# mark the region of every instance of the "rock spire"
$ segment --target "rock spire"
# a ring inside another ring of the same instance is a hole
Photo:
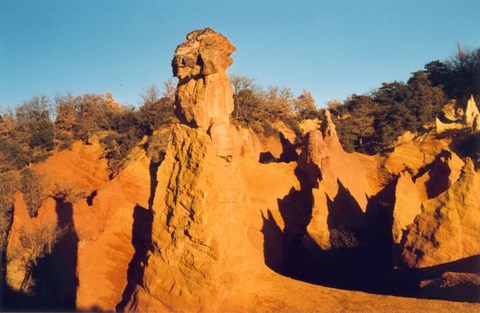
[[[175,104],[175,113],[181,122],[190,126],[207,130],[216,122],[220,124],[229,124],[229,117],[234,108],[232,89],[225,70],[234,62],[230,56],[236,49],[227,38],[210,28],[197,30],[188,34],[185,41],[177,47],[172,62],[173,74],[180,79],[177,89]]]

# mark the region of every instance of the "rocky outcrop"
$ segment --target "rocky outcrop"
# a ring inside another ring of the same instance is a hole
[[[142,260],[136,260],[135,256],[141,248],[139,241],[145,240],[148,245],[150,219],[153,213],[149,210],[150,187],[155,177],[154,167],[143,151],[137,148],[132,153],[133,162],[129,162],[126,166],[114,179],[107,182],[97,189],[89,204],[84,201],[77,203],[74,207],[74,219],[77,233],[79,238],[78,247],[77,267],[78,287],[76,297],[76,309],[89,311],[93,309],[99,309],[107,311],[113,311],[121,300],[126,288],[131,281],[138,279],[136,270]]]
[[[38,308],[57,307],[66,310],[97,310],[114,311],[116,306],[120,301],[132,273],[129,269],[129,264],[137,249],[133,243],[138,240],[138,231],[143,232],[149,228],[142,215],[148,215],[149,186],[151,178],[149,161],[144,152],[137,148],[131,153],[132,160],[113,180],[109,180],[106,159],[102,158],[103,151],[100,144],[84,145],[80,142],[74,142],[72,149],[59,152],[34,168],[43,181],[47,182],[44,186],[48,198],[43,202],[36,217],[30,217],[20,192],[15,197],[14,223],[9,241],[8,285],[12,290],[24,294],[20,289],[26,278],[28,255],[19,255],[18,250],[25,246],[20,241],[22,236],[29,234],[39,242],[44,242],[41,236],[54,227],[62,231],[57,243],[46,255],[39,259],[33,269],[31,288],[35,295],[27,298],[27,307]]]
[[[443,106],[440,117],[437,117],[435,122],[437,135],[449,130],[454,130],[463,129],[467,127],[472,128],[473,132],[476,132],[479,127],[479,123],[474,121],[480,117],[478,108],[472,95],[464,108],[458,106],[455,102],[451,102]]]
[[[176,48],[172,64],[173,72],[179,79],[175,99],[175,114],[183,124],[196,128],[210,137],[218,155],[225,157],[231,156],[234,152],[231,136],[234,131],[230,126],[230,115],[234,108],[232,89],[226,70],[234,62],[230,56],[236,49],[222,34],[216,32],[210,28],[194,31],[188,34],[185,41]]]
[[[299,126],[299,127],[302,133],[302,135],[305,135],[311,131],[315,130],[320,128],[320,121],[317,119],[307,119],[300,121]]]
[[[200,130],[180,125],[173,130],[173,138],[159,172],[159,183],[153,208],[155,212],[152,231],[153,253],[150,255],[143,279],[143,288],[137,289],[135,302],[139,302],[135,309],[139,311],[160,309],[191,310],[197,307],[214,309],[230,296],[230,291],[237,285],[241,285],[241,281],[245,275],[242,270],[246,238],[242,230],[245,226],[243,219],[242,208],[245,204],[242,192],[243,187],[235,160],[228,161],[215,155],[214,145],[210,137]],[[158,301],[158,306],[151,307],[152,301],[145,302],[138,300],[146,298],[145,292]],[[233,263],[238,265],[234,272],[231,267]]]
[[[472,128],[473,133],[479,133],[480,131],[480,114],[476,115],[473,121]]]
[[[172,63],[173,73],[180,79],[177,87],[175,103],[175,113],[181,122],[192,127],[197,127],[207,132],[215,143],[217,155],[228,156],[233,154],[233,148],[229,139],[231,136],[230,115],[234,108],[232,93],[232,88],[226,70],[233,62],[230,56],[236,49],[224,36],[214,31],[210,27],[202,30],[193,31],[187,35],[186,41],[179,45],[176,49]]]
[[[86,146],[76,141],[71,149],[57,153],[44,162],[37,165],[34,169],[38,176],[44,197],[43,201],[36,217],[31,217],[28,213],[24,199],[20,193],[16,194],[15,201],[14,221],[9,239],[7,255],[10,261],[8,265],[8,283],[13,290],[19,290],[26,273],[24,263],[29,260],[27,255],[19,256],[16,252],[23,247],[20,241],[22,236],[27,233],[36,233],[46,225],[54,227],[58,224],[58,210],[54,195],[61,193],[68,194],[67,200],[76,202],[83,195],[87,195],[98,188],[109,179],[106,170],[107,165],[104,159],[99,159],[102,153],[100,145],[96,144]],[[73,222],[74,217],[90,219],[88,223],[93,227],[96,227],[91,219],[92,215],[85,216],[77,211],[69,210],[69,221]],[[38,242],[45,241],[41,238],[37,238]]]
[[[479,116],[479,111],[474,99],[472,95],[468,101],[465,110],[465,114],[464,121],[466,126],[472,127],[476,117]]]
[[[333,208],[335,199],[345,198],[339,193],[347,193],[349,198],[346,205],[342,208],[343,213],[336,212],[341,215],[346,215],[352,210],[365,213],[369,197],[377,193],[381,188],[382,179],[378,174],[378,159],[368,156],[355,153],[350,154],[344,151],[340,143],[333,123],[331,119],[330,112],[326,110],[324,120],[319,130],[310,131],[305,138],[303,151],[298,162],[298,167],[306,176],[312,189],[313,202],[312,207],[312,217],[307,229],[310,236],[321,248],[330,248],[330,236],[328,218]]]
[[[314,121],[305,125],[306,136],[299,158],[293,135],[283,124],[282,138],[258,138],[252,131],[231,126],[229,116],[233,108],[232,92],[226,71],[234,48],[225,37],[211,29],[190,32],[186,41],[177,48],[172,64],[179,81],[176,94],[176,113],[182,123],[173,126],[165,156],[154,153],[154,144],[149,147],[148,157],[140,147],[134,148],[124,169],[110,181],[99,145],[74,146],[73,151],[59,152],[35,169],[49,174],[50,190],[66,184],[77,186],[84,195],[75,201],[52,197],[44,202],[37,218],[29,218],[21,196],[17,194],[12,241],[22,224],[36,226],[49,221],[68,228],[68,234],[40,269],[55,275],[42,282],[42,287],[55,286],[54,292],[43,292],[42,296],[69,301],[60,305],[62,309],[153,312],[324,311],[412,312],[473,311],[479,305],[386,296],[324,287],[309,279],[325,275],[333,266],[341,278],[355,274],[360,286],[373,282],[382,284],[390,278],[392,242],[404,244],[405,258],[413,260],[412,266],[444,262],[447,249],[454,249],[448,238],[462,235],[468,245],[455,250],[454,258],[477,253],[471,247],[478,246],[473,237],[476,220],[472,209],[478,201],[478,194],[470,191],[478,187],[478,177],[467,163],[461,175],[457,165],[463,162],[449,150],[449,142],[410,134],[398,142],[392,154],[383,158],[346,152],[342,149],[328,110],[320,126]],[[309,265],[305,255],[322,249],[325,267]],[[475,280],[459,275],[444,277],[460,287]],[[299,275],[303,266],[320,275],[308,277]],[[272,162],[261,162],[261,153],[268,153],[274,157]],[[285,158],[286,150],[296,157]],[[370,245],[353,246],[361,241]],[[427,243],[429,237],[440,240]],[[23,275],[15,282],[21,284]],[[347,251],[343,259],[337,257]]]
[[[436,197],[423,203],[422,208],[422,213],[417,216],[412,224],[408,226],[402,245],[403,252],[402,256],[405,264],[409,267],[424,267],[436,265],[480,254],[480,244],[478,233],[480,227],[479,206],[480,200],[479,195],[480,185],[479,175],[475,172],[472,160],[468,158],[459,179],[447,190]]]
[[[447,190],[459,179],[464,163],[457,154],[451,151],[449,147],[451,140],[437,139],[435,135],[429,134],[417,137],[413,136],[409,139],[398,143],[393,152],[386,156],[383,164],[386,170],[392,175],[399,177],[396,185],[395,196],[395,204],[393,212],[393,230],[392,228],[393,239],[395,243],[400,243],[405,232],[408,226],[414,222],[416,216],[422,212],[421,208],[424,202],[428,200],[436,197]]]
[[[403,231],[405,231],[408,225],[412,223],[417,215],[421,213],[421,207],[422,201],[426,199],[425,191],[423,190],[422,185],[415,184],[410,174],[406,171],[401,173],[396,185],[395,194],[395,204],[393,212],[393,222],[392,229],[393,241],[396,243],[400,243],[403,235]]]
[[[235,49],[226,38],[210,29],[189,33],[186,41],[177,48],[173,62],[174,72],[180,80],[176,94],[176,113],[183,124],[174,127],[171,141],[168,146],[165,159],[159,169],[158,183],[153,209],[155,213],[152,230],[153,251],[148,260],[144,275],[142,288],[137,288],[130,306],[136,310],[192,310],[196,308],[215,311],[229,297],[231,292],[246,276],[242,267],[245,256],[245,222],[242,208],[247,204],[237,159],[231,146],[229,116],[233,108],[233,96],[225,69],[232,62],[228,55]],[[230,267],[237,263],[235,270]]]
[[[211,125],[213,119],[218,118],[224,120],[228,118],[233,109],[233,101],[230,83],[226,74],[226,68],[232,64],[231,53],[235,51],[235,47],[222,35],[207,27],[206,29],[192,32],[187,35],[187,40],[177,47],[172,64],[174,75],[180,79],[176,94],[176,116],[185,124],[208,130]]]
[[[465,114],[463,109],[457,106],[457,103],[454,99],[443,106],[441,111],[440,114],[440,118],[441,118],[446,122],[461,122]]]
[[[450,150],[449,146],[452,142],[447,139],[438,139],[435,133],[427,133],[422,135],[414,136],[407,140],[393,147],[393,151],[385,156],[382,167],[391,174],[397,175],[406,170],[410,171],[412,176],[417,176],[420,170],[435,160],[442,150]]]

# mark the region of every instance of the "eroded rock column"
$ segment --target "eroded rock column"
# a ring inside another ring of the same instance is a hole
[[[235,129],[228,124],[233,107],[233,96],[226,69],[232,62],[230,54],[236,49],[224,36],[208,28],[188,33],[186,41],[177,47],[172,64],[174,73],[179,79],[176,95],[175,112],[182,123],[174,126],[172,135],[164,160],[158,170],[158,184],[153,205],[154,217],[152,228],[153,251],[149,255],[142,283],[138,285],[126,309],[137,311],[220,311],[226,300],[231,300],[233,291],[246,277],[243,265],[245,258],[245,207],[246,203],[244,183],[240,174],[237,161],[231,148]]]
[[[229,138],[230,115],[234,108],[232,89],[226,70],[233,62],[230,56],[236,49],[227,38],[209,28],[202,30],[193,31],[187,35],[187,40],[177,47],[172,63],[173,73],[179,80],[176,94],[175,107],[175,113],[181,122],[192,127],[206,131],[213,140],[218,155],[223,156],[233,155],[233,150]]]

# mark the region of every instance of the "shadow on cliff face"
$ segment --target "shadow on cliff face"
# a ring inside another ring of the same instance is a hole
[[[131,297],[137,284],[141,285],[144,271],[144,267],[147,261],[147,252],[151,249],[152,243],[151,237],[152,233],[153,211],[140,206],[137,204],[134,209],[133,217],[134,221],[132,229],[132,244],[135,250],[133,257],[129,264],[127,272],[127,285],[123,293],[121,302],[116,307],[116,311],[123,311]]]
[[[422,176],[426,173],[428,173],[429,177],[428,181],[425,184],[428,197],[430,199],[437,197],[441,193],[447,190],[450,186],[449,175],[450,177],[451,170],[447,162],[452,158],[452,153],[446,150],[442,150],[435,158],[433,162],[423,167],[419,170],[418,174],[413,177],[414,180]]]
[[[264,237],[264,254],[265,264],[270,268],[280,274],[283,274],[283,262],[284,254],[283,237],[283,233],[281,229],[277,224],[270,210],[267,210],[267,215],[266,217],[262,211],[261,214],[263,221],[263,225],[261,231]]]
[[[277,159],[270,151],[260,153],[259,158],[259,162],[263,164],[274,163],[288,163],[293,161],[297,161],[299,156],[298,152],[296,150],[299,145],[291,142],[286,138],[284,134],[280,132],[279,136],[280,142],[282,146],[282,152]]]
[[[76,233],[73,222],[73,207],[71,203],[67,202],[62,198],[56,198],[57,227],[66,231],[65,235],[59,240],[51,254],[41,260],[33,272],[33,277],[36,282],[36,296],[42,309],[61,310],[66,310],[73,311],[76,307],[76,294],[78,285],[77,270],[77,265],[78,245],[79,239]]]
[[[337,196],[332,200],[327,197],[328,216],[327,221],[330,237],[330,250],[324,250],[314,246],[308,250],[307,264],[305,268],[310,281],[319,284],[345,289],[356,290],[384,294],[390,292],[390,276],[393,270],[393,248],[392,229],[396,179],[386,186],[377,194],[369,198],[365,214],[361,209],[356,200],[340,181],[337,181],[339,187]]]
[[[157,177],[158,169],[163,159],[163,155],[159,163],[151,161],[149,166],[150,180],[150,195],[148,201],[149,209],[145,208],[137,204],[134,208],[133,214],[132,239],[132,244],[135,251],[127,271],[127,285],[122,295],[121,301],[117,304],[116,309],[118,311],[123,312],[133,293],[136,285],[141,285],[144,272],[144,268],[148,260],[148,251],[152,249],[152,242],[153,206],[156,190],[158,183]]]
[[[410,275],[416,281],[420,281],[418,295],[425,298],[457,301],[480,302],[480,255],[476,255],[451,262],[425,268],[411,270]]]
[[[53,248],[51,253],[38,261],[36,266],[31,270],[31,277],[35,283],[33,292],[27,295],[8,290],[6,296],[9,302],[4,309],[15,311],[76,311],[76,295],[78,284],[77,271],[78,237],[73,224],[73,208],[72,204],[66,201],[64,197],[57,197],[56,200],[57,227],[62,230],[63,234]]]
[[[291,189],[288,195],[278,201],[279,209],[285,224],[284,230],[280,229],[269,211],[267,219],[262,213],[263,223],[265,262],[272,270],[289,277],[311,283],[352,290],[358,290],[384,294],[389,292],[390,277],[393,270],[392,251],[393,241],[391,232],[393,220],[393,210],[396,179],[377,194],[369,199],[366,212],[362,212],[359,205],[347,189],[338,180],[339,190],[337,196],[333,199],[328,199],[328,210],[329,214],[327,222],[330,233],[330,239],[331,249],[321,250],[307,234],[307,226],[312,216],[313,198],[312,189],[318,186],[301,171],[297,169],[296,173],[301,185],[301,190]],[[283,259],[278,260],[279,251],[283,251]]]
[[[307,233],[306,228],[311,218],[313,201],[312,190],[315,185],[308,181],[301,171],[296,171],[301,184],[301,190],[291,189],[288,195],[278,201],[279,209],[285,224],[283,231],[278,225],[268,209],[266,217],[262,212],[263,223],[262,232],[264,236],[264,252],[265,264],[277,273],[310,283],[342,289],[364,291],[364,292],[421,298],[440,299],[456,301],[480,302],[480,255],[428,268],[418,269],[409,269],[394,266],[394,262],[396,253],[392,235],[393,213],[396,186],[398,179],[393,180],[375,195],[368,199],[366,211],[362,211],[356,200],[340,181],[337,181],[339,187],[338,192],[334,199],[327,198],[328,217],[327,222],[330,235],[330,249],[321,249]]]
[[[295,172],[300,181],[301,185],[300,191],[292,188],[284,198],[277,200],[280,212],[286,226],[281,230],[268,209],[266,218],[262,212],[263,223],[262,232],[264,236],[264,247],[265,263],[273,270],[283,275],[302,280],[304,275],[305,253],[302,242],[305,235],[307,227],[312,215],[313,198],[312,191],[313,187],[302,171],[297,168]]]

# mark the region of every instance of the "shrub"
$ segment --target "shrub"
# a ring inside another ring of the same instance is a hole
[[[29,164],[32,160],[32,152],[23,148],[20,144],[16,143],[10,142],[0,139],[0,172],[4,172],[10,170],[15,170],[20,169]]]
[[[48,151],[53,150],[54,146],[53,140],[54,136],[53,124],[49,120],[45,120],[38,124],[38,130],[30,136],[29,145],[32,148],[39,147],[43,148]]]
[[[20,189],[23,195],[30,217],[34,217],[37,216],[38,211],[43,201],[46,197],[43,191],[43,185],[41,181],[34,171],[30,169],[24,169],[20,174]]]
[[[146,151],[147,155],[154,163],[158,163],[162,161],[165,155],[167,147],[169,136],[170,138],[170,132],[165,130],[159,132],[153,133],[149,138],[147,142]]]
[[[140,127],[144,130],[146,134],[151,134],[154,130],[158,130],[177,120],[175,118],[173,108],[173,103],[171,98],[162,98],[152,102],[147,100],[142,107],[140,107],[138,114],[138,122]]]
[[[101,140],[101,142],[104,146],[104,155],[108,160],[108,166],[111,173],[111,177],[116,176],[123,168],[126,162],[128,155],[135,145],[137,145],[140,139],[135,129],[131,129],[126,133],[122,134],[116,133],[111,133]]]
[[[19,231],[19,244],[9,256],[8,262],[14,262],[18,268],[16,270],[24,273],[24,277],[20,287],[20,292],[28,294],[32,293],[35,283],[32,277],[32,272],[39,260],[52,252],[55,245],[66,232],[66,229],[61,229],[53,223],[49,224],[45,224],[36,229],[29,229],[21,227]]]
[[[65,150],[70,150],[73,144],[73,139],[72,135],[68,132],[64,132],[62,131],[57,134],[56,138],[58,142],[58,148],[60,151]]]
[[[346,248],[354,248],[359,246],[359,241],[354,231],[345,227],[341,225],[340,227],[330,229],[330,243],[333,248],[341,249]]]
[[[17,180],[11,171],[7,173],[1,173],[0,176],[0,252],[4,250],[9,230],[11,226],[14,204],[14,194],[18,188],[17,184]]]

